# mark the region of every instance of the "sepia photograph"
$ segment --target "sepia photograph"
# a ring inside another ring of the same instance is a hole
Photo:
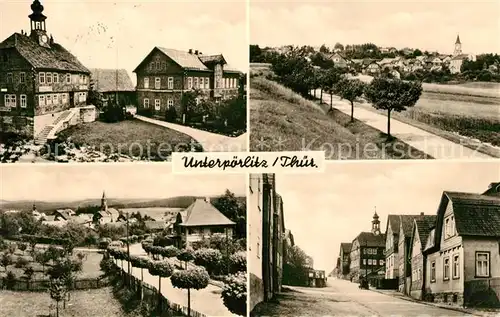
[[[246,175],[192,175],[172,174],[168,165],[149,164],[75,164],[69,165],[12,164],[2,166],[0,181],[1,194],[0,209],[0,317],[26,316],[67,317],[95,316],[100,317],[185,316],[201,317],[210,316],[246,316],[247,306],[246,225]]]
[[[324,174],[251,174],[248,204],[248,226],[249,308],[252,316],[498,316],[500,304],[500,247],[500,171],[498,162],[408,162],[380,162],[328,164]]]
[[[323,150],[328,159],[340,160],[385,159],[483,159],[500,158],[500,47],[498,22],[498,1],[462,1],[458,4],[450,1],[374,1],[270,1],[252,0],[249,7],[250,17],[250,151],[290,151]]]
[[[173,152],[197,152],[246,151],[246,74],[248,66],[246,0],[236,0],[229,5],[224,1],[123,1],[78,1],[35,0],[9,1],[1,2],[0,42],[0,161],[4,163],[23,162],[102,162],[169,161]]]

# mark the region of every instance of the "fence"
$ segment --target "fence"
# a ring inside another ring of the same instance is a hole
[[[141,280],[132,275],[130,275],[123,270],[115,264],[117,270],[124,280],[128,282],[128,288],[134,291],[139,295],[142,293],[142,300],[149,305],[153,307],[158,306],[161,310],[161,314],[167,310],[168,310],[176,316],[188,316],[188,308],[184,306],[170,301],[162,294],[159,297],[158,291],[155,287],[145,282],[141,282]],[[191,308],[190,313],[190,317],[207,317],[206,315],[199,312]]]
[[[17,279],[8,281],[6,277],[0,278],[0,289],[7,289],[15,291],[47,291],[50,287],[50,282],[48,279],[40,280],[33,280],[29,281],[25,279]],[[73,282],[72,289],[75,290],[81,290],[96,289],[104,287],[109,285],[108,279],[99,277],[100,278],[84,279],[78,279]]]
[[[500,277],[491,278],[480,280],[466,281],[464,287],[464,305],[472,307],[500,307]]]

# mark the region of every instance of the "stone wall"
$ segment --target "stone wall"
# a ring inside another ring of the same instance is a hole
[[[34,118],[31,116],[14,115],[16,116],[6,115],[0,112],[0,133],[14,133],[29,139],[32,139],[34,136]]]
[[[430,296],[425,296],[427,297],[426,299],[433,302],[438,303],[443,303],[448,304],[451,306],[455,306],[459,307],[463,306],[464,302],[464,299],[463,292],[443,292],[441,293],[435,293]]]
[[[250,273],[250,290],[249,288],[250,296],[250,308],[249,306],[250,312],[255,306],[256,305],[264,300],[264,287],[262,279],[258,278],[255,274]]]

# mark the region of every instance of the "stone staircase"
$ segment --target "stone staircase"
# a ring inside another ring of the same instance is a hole
[[[62,112],[51,124],[44,127],[40,133],[36,136],[35,135],[35,140],[34,140],[36,145],[42,145],[46,144],[48,137],[53,131],[53,130],[57,129],[58,124],[69,117],[70,116],[72,112],[69,110]]]

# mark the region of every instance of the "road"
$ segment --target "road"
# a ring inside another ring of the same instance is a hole
[[[419,150],[431,156],[436,159],[465,159],[469,158],[484,159],[491,159],[492,157],[475,150],[466,147],[405,123],[401,122],[394,118],[391,118],[391,135]],[[354,117],[360,121],[370,126],[383,132],[387,132],[387,117],[381,114],[355,106],[354,113]],[[345,100],[340,100],[339,96],[333,96],[333,107],[346,114],[351,115],[351,106],[349,102]],[[323,102],[330,105],[330,96],[324,92],[323,97]],[[315,96],[320,96],[319,89]]]
[[[327,287],[323,288],[286,287],[292,289],[292,291],[280,294],[277,303],[267,303],[261,307],[257,307],[256,316],[342,316],[371,317],[375,316],[408,317],[424,316],[428,317],[449,316],[471,316],[464,313],[423,304],[410,301],[392,296],[369,290],[362,290],[358,288],[358,284],[352,283],[348,281],[329,278],[327,282]]]
[[[221,288],[220,288],[210,284],[205,289],[197,290],[191,290],[191,308],[208,316],[234,316],[224,305],[221,296]],[[161,285],[161,293],[170,301],[186,307],[188,306],[187,297],[187,290],[174,288],[171,283],[170,278],[162,278]],[[149,284],[158,289],[159,277],[150,275],[148,271],[144,269],[143,273],[144,281]],[[130,255],[146,256],[146,255],[140,244],[135,244],[130,246]],[[141,279],[141,270],[137,268],[133,268],[131,273],[137,278]],[[123,268],[127,271],[127,261],[123,261]]]

